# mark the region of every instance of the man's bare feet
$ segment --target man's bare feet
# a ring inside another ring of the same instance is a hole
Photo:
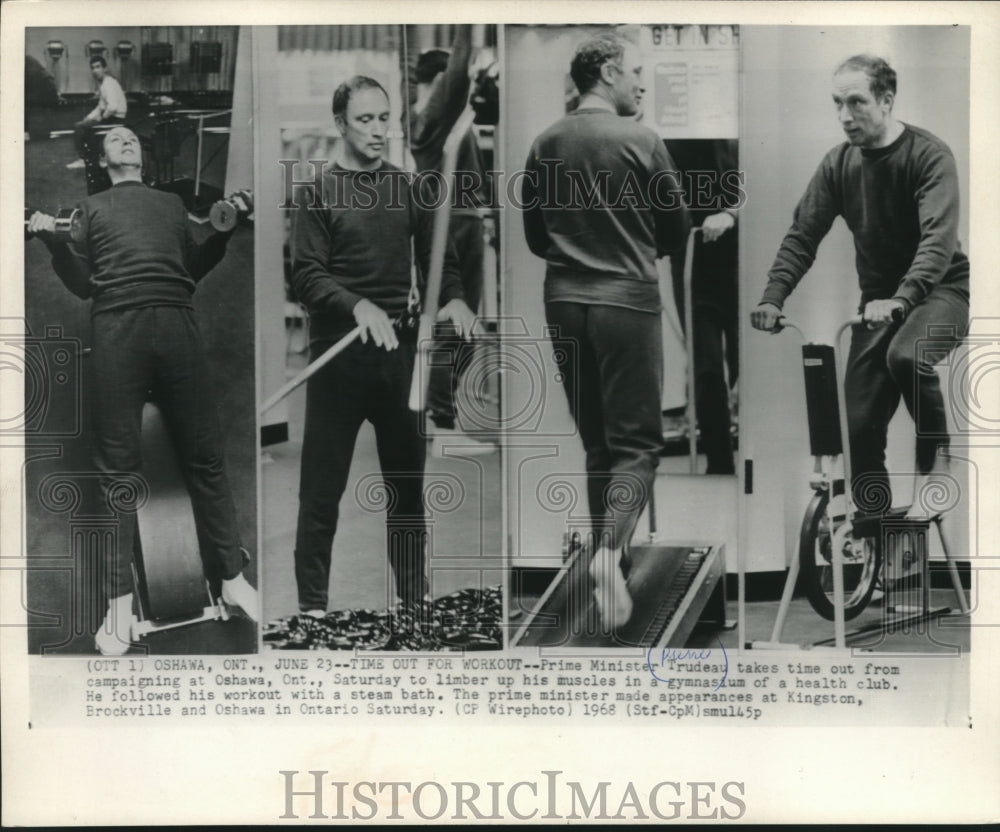
[[[594,595],[599,614],[606,629],[613,630],[624,626],[632,615],[633,603],[626,584],[626,580],[619,565],[621,551],[600,547],[591,560],[590,573],[595,583]]]
[[[131,630],[134,619],[132,611],[133,594],[129,593],[109,600],[108,610],[105,618],[100,628],[95,635],[95,644],[101,654],[108,656],[120,656],[127,652],[131,643]]]

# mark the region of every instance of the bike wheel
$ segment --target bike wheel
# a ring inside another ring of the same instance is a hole
[[[826,492],[813,496],[804,516],[800,534],[799,553],[801,578],[809,601],[814,610],[825,619],[834,621],[832,553],[834,542],[840,538],[838,532],[841,520],[835,525],[828,512],[830,498]],[[855,539],[846,535],[842,541],[844,589],[844,620],[851,620],[861,613],[870,601],[880,571],[881,551],[876,538]]]

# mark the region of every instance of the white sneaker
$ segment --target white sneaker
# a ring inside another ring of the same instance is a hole
[[[95,635],[95,644],[100,653],[107,656],[120,656],[126,653],[131,645],[131,633],[135,618],[132,612],[133,593],[130,593],[110,600],[106,616],[99,630]]]
[[[315,609],[302,612],[299,614],[304,615],[318,619],[323,619],[326,615],[326,610],[320,609]]]
[[[232,579],[223,580],[221,593],[222,599],[227,605],[240,607],[252,621],[257,622],[259,617],[259,603],[257,590],[247,582],[244,576],[241,574]]]
[[[85,161],[81,159],[78,159],[66,165],[66,169],[73,170],[80,169],[84,169],[86,165]]]

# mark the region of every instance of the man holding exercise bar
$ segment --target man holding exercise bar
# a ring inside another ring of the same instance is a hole
[[[357,75],[335,89],[332,106],[334,120],[343,138],[337,161],[323,179],[323,208],[300,207],[292,221],[292,286],[296,297],[309,308],[312,362],[357,326],[361,336],[309,378],[300,479],[299,507],[294,558],[300,612],[321,618],[327,612],[332,546],[359,428],[366,419],[373,424],[386,491],[388,557],[395,579],[395,594],[405,606],[420,605],[430,589],[424,572],[426,528],[422,490],[426,448],[421,429],[423,414],[409,409],[409,396],[417,346],[417,327],[398,322],[406,315],[413,288],[411,240],[424,277],[429,271],[434,217],[412,190],[409,175],[383,159],[390,117],[388,94],[376,80]],[[461,337],[470,338],[475,316],[465,303],[453,246],[445,251],[438,320],[450,320]]]

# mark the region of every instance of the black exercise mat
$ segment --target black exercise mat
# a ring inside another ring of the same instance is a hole
[[[481,589],[464,589],[438,599],[381,611],[366,609],[333,611],[321,619],[302,614],[285,617],[268,623],[263,634],[264,643],[274,649],[303,650],[376,650],[399,651],[502,650],[502,589],[498,586]]]

